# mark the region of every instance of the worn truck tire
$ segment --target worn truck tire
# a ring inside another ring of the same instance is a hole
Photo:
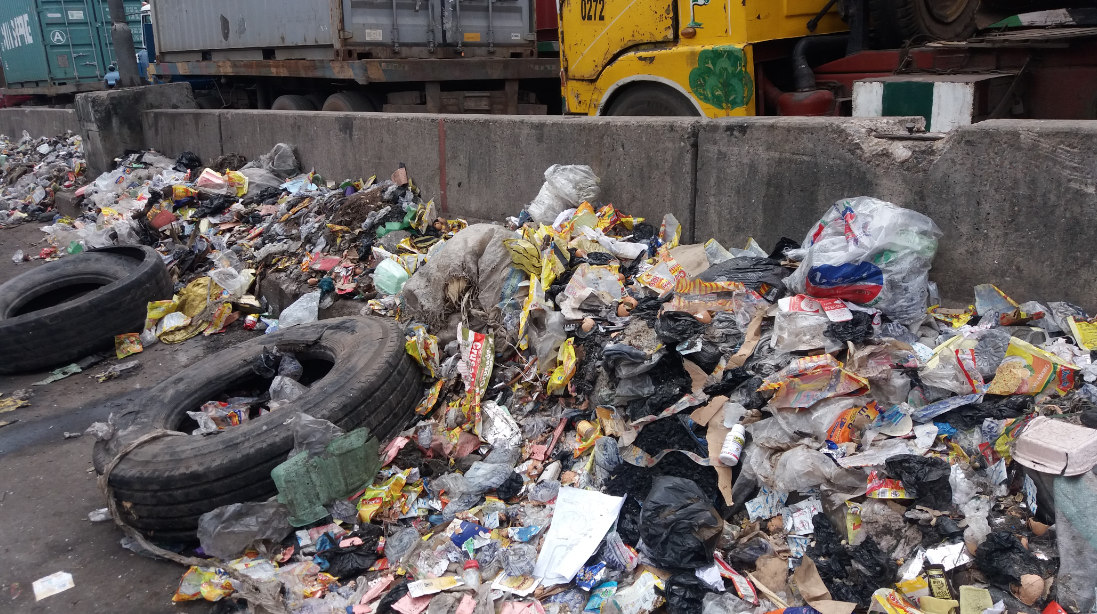
[[[937,40],[964,40],[972,35],[976,28],[975,19],[981,0],[870,0],[870,15],[876,41],[884,48],[898,48],[912,40],[923,42]]]
[[[37,267],[0,285],[0,373],[31,371],[72,362],[97,351],[112,347],[115,334],[141,331],[147,317],[147,302],[172,298],[173,284],[161,257],[153,248],[141,246],[122,246],[92,250]]]
[[[420,370],[405,352],[403,332],[393,320],[368,317],[345,317],[296,326],[268,335],[258,337],[212,355],[176,374],[146,393],[150,403],[138,402],[115,417],[115,438],[96,443],[92,458],[99,473],[128,442],[156,429],[180,430],[188,414],[235,384],[258,376],[253,368],[264,351],[274,348],[293,352],[310,373],[309,364],[332,363],[328,372],[309,384],[309,392],[268,414],[212,435],[167,436],[137,447],[116,466],[108,480],[126,520],[150,537],[165,541],[194,540],[199,515],[230,503],[263,500],[277,493],[269,472],[287,458],[293,446],[292,426],[286,421],[301,412],[333,422],[347,431],[363,426],[381,441],[396,434],[409,421],[422,394]]]

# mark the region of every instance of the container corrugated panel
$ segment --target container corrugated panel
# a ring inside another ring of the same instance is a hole
[[[344,28],[353,35],[345,41],[348,46],[375,45],[393,45],[394,39],[402,45],[421,45],[433,42],[440,46],[486,46],[491,42],[499,46],[524,45],[533,31],[529,0],[492,0],[490,20],[487,0],[395,0],[395,28],[393,0],[344,0]]]
[[[202,51],[224,49],[270,48],[304,46],[333,46],[330,0],[235,0],[228,2],[221,0],[153,0],[151,6],[157,33],[156,44],[158,52]]]
[[[3,59],[8,88],[66,85],[101,81],[114,61],[110,19],[105,0],[6,0],[0,7],[0,55]],[[133,33],[136,48],[141,48],[140,0],[127,0],[125,4],[127,11],[127,20]]]
[[[0,56],[3,60],[5,77],[8,87],[25,81],[34,85],[49,83],[49,68],[46,58],[36,4],[33,0],[6,0],[0,4]]]

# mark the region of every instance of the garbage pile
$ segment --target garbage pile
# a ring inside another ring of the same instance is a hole
[[[0,228],[18,225],[24,222],[52,222],[57,215],[54,209],[55,196],[58,191],[82,185],[85,180],[86,165],[83,159],[81,137],[70,132],[54,138],[41,137],[33,140],[27,131],[23,131],[22,136],[17,142],[6,136],[0,136]]]
[[[157,245],[178,278],[176,299],[151,306],[143,341],[176,342],[225,329],[236,316],[267,332],[314,319],[336,300],[358,300],[370,313],[397,317],[428,384],[414,422],[341,484],[351,496],[303,495],[295,475],[365,446],[363,435],[305,415],[294,416],[295,451],[274,473],[280,499],[227,506],[202,516],[198,535],[209,564],[188,569],[174,600],[228,600],[243,587],[225,569],[278,586],[281,603],[290,612],[514,614],[643,614],[661,609],[672,614],[852,613],[1091,612],[1097,580],[1097,529],[1086,512],[1094,500],[1097,426],[1097,324],[1078,305],[1016,301],[991,284],[975,287],[971,306],[944,309],[928,273],[943,232],[925,215],[865,196],[840,200],[798,242],[784,237],[768,252],[752,240],[742,249],[684,242],[675,216],[646,221],[601,200],[599,180],[588,166],[552,166],[536,198],[503,226],[444,219],[401,167],[388,178],[336,182],[300,170],[289,145],[280,145],[259,160],[220,159],[207,169],[189,152],[171,160],[150,152],[134,155],[84,189],[84,229],[51,227],[53,236],[77,232],[87,244],[131,240]],[[268,401],[252,396],[202,407],[195,437],[278,408],[273,386]],[[305,294],[279,314],[249,290],[275,276]],[[297,358],[284,354],[263,366],[293,395]]]

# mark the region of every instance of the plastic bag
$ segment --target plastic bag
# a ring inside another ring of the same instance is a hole
[[[888,459],[885,464],[889,474],[900,479],[908,495],[915,499],[915,504],[939,510],[948,510],[952,500],[952,491],[950,483],[951,470],[948,461],[935,457],[925,457],[907,454],[894,456]]]
[[[279,542],[294,530],[289,521],[290,512],[286,506],[275,501],[259,503],[239,503],[223,506],[201,515],[198,522],[197,536],[205,553],[226,560],[235,558],[243,553],[247,546],[259,539],[264,539]]]
[[[894,320],[908,326],[923,320],[928,294],[928,274],[942,231],[926,216],[868,196],[838,200],[806,236],[803,249],[788,251],[789,257],[802,261],[800,267],[783,282],[793,291],[819,297],[833,297],[877,308]]]
[[[703,601],[709,590],[700,579],[691,574],[675,574],[666,581],[666,589],[667,609],[670,614],[703,614]]]
[[[290,326],[314,322],[318,321],[318,312],[321,293],[320,290],[303,295],[293,303],[284,309],[281,313],[278,320],[280,330]]]
[[[493,464],[477,461],[464,473],[465,478],[471,493],[480,494],[497,488],[506,482],[514,472],[513,468],[504,464]]]
[[[723,528],[723,520],[700,488],[691,480],[660,475],[654,481],[641,510],[640,534],[648,555],[657,566],[670,568],[693,569],[710,566],[713,561],[713,554]]]
[[[1029,574],[1045,575],[1042,563],[1033,553],[1026,549],[1014,535],[1006,531],[997,531],[990,534],[987,538],[977,549],[975,555],[975,565],[992,584],[1008,591],[1011,583],[1020,584],[1021,576]]]
[[[277,374],[298,382],[303,374],[303,367],[299,361],[291,354],[286,354],[281,357],[278,369]]]
[[[739,598],[729,591],[724,593],[710,593],[705,595],[703,599],[703,607],[702,614],[745,614],[754,610],[753,606],[745,601]]]
[[[325,450],[327,445],[337,436],[344,432],[341,428],[326,420],[314,417],[304,413],[298,413],[293,419],[294,446],[288,457],[295,456],[302,451],[306,451],[312,456],[322,454]]]
[[[240,169],[242,172],[249,169],[266,169],[284,180],[299,173],[299,165],[292,146],[284,143],[277,143],[268,154],[261,155],[258,160],[250,162]]]
[[[712,266],[700,274],[698,278],[704,281],[732,281],[741,283],[770,300],[776,300],[783,292],[783,282],[790,274],[788,269],[780,265],[780,261],[763,258],[747,256],[733,258]]]
[[[296,400],[310,389],[287,376],[278,375],[273,380],[270,387],[270,397],[272,402],[286,402]]]
[[[228,292],[233,297],[237,298],[243,296],[246,292],[252,281],[252,276],[242,274],[231,268],[221,268],[209,272],[210,278],[219,286]]]
[[[535,221],[545,225],[551,225],[562,212],[571,208],[576,208],[584,201],[594,203],[600,196],[599,179],[590,167],[585,165],[553,165],[544,172],[545,181],[538,194],[526,209]]]
[[[561,312],[538,309],[530,313],[528,333],[530,342],[538,359],[538,370],[543,373],[551,370],[560,347],[567,337],[564,327],[566,320]]]
[[[379,291],[388,295],[394,295],[399,293],[410,278],[405,268],[390,258],[384,258],[378,264],[373,274],[374,284]]]

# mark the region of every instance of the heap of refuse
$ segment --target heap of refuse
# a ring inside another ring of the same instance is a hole
[[[752,240],[740,250],[716,242],[686,244],[674,215],[646,221],[601,200],[598,179],[588,166],[552,166],[537,197],[503,225],[444,219],[401,167],[388,178],[337,182],[300,170],[291,146],[280,145],[256,162],[225,155],[206,169],[191,153],[172,160],[151,152],[133,155],[83,189],[86,214],[48,229],[63,245],[137,241],[157,246],[178,280],[175,300],[151,305],[144,343],[218,332],[244,316],[244,326],[269,331],[314,320],[333,303],[358,301],[362,312],[396,317],[405,327],[408,353],[421,365],[427,385],[413,425],[387,442],[351,497],[309,502],[327,515],[303,517],[294,498],[227,506],[202,516],[198,535],[209,566],[193,566],[184,576],[174,600],[229,598],[242,587],[223,570],[230,567],[261,583],[278,583],[281,602],[291,612],[514,614],[644,614],[662,608],[671,614],[851,613],[927,614],[1092,611],[1097,580],[1097,528],[1087,511],[1097,497],[1096,365],[1097,325],[1081,307],[1062,302],[1017,302],[990,284],[977,286],[967,308],[944,308],[929,274],[942,232],[923,214],[865,196],[840,200],[798,242],[784,237],[768,252]],[[289,354],[264,367],[278,374],[266,400],[208,405],[195,415],[198,436],[277,409],[279,399],[296,393],[297,359]],[[304,414],[295,416],[293,458],[320,460],[351,434]],[[252,287],[274,279],[301,297],[279,313]]]
[[[0,228],[28,222],[52,222],[56,216],[55,211],[51,211],[57,191],[83,185],[86,165],[83,159],[81,137],[70,132],[53,138],[41,137],[34,140],[25,130],[17,142],[6,136],[0,136]]]

